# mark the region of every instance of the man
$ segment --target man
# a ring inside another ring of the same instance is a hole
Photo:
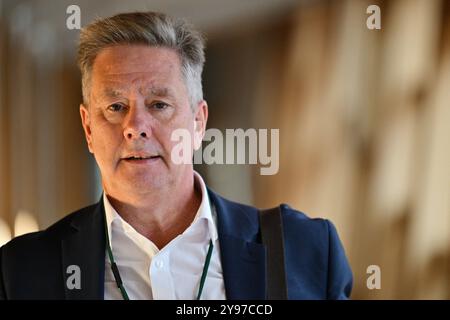
[[[192,158],[193,150],[199,148],[205,131],[209,108],[203,99],[201,77],[204,61],[204,47],[202,37],[186,23],[157,12],[122,14],[95,22],[81,31],[78,59],[82,75],[83,103],[80,107],[80,114],[89,150],[93,154],[100,169],[104,193],[98,203],[69,215],[44,231],[17,237],[0,249],[0,297],[7,299],[267,299],[267,249],[261,242],[260,219],[256,208],[228,201],[207,188],[201,176],[194,171],[191,163],[175,163],[170,156],[176,142],[170,138],[175,129],[186,129],[193,138],[188,157]],[[336,231],[329,221],[309,218],[283,204],[282,215],[288,299],[344,299],[349,297],[352,285],[352,274]]]

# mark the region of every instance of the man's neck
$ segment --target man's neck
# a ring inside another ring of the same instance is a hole
[[[128,223],[138,232],[151,240],[160,250],[172,240],[187,229],[194,219],[200,205],[202,197],[200,186],[196,186],[192,177],[192,184],[180,187],[176,190],[172,189],[161,189],[144,197],[135,197],[125,200],[121,200],[107,194],[110,203],[123,219]]]

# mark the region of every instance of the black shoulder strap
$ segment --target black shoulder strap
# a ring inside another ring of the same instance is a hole
[[[288,297],[287,292],[284,251],[283,229],[281,211],[281,207],[276,207],[270,209],[260,210],[260,216],[261,236],[262,242],[266,247],[266,279],[267,299],[272,300],[284,300]]]

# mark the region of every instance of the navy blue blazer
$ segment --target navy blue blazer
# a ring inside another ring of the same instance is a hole
[[[105,244],[104,215],[103,200],[96,204],[85,208],[71,214],[43,231],[28,234],[15,238],[0,248],[0,299],[104,299]],[[352,273],[336,230],[331,222],[323,219],[310,219],[304,214],[282,204],[282,213],[285,241],[285,257],[289,299],[344,299],[349,297],[352,289]],[[227,200],[208,189],[210,198],[216,208],[219,239],[225,289],[227,299],[266,299],[265,248],[261,243],[258,212],[256,208]],[[66,273],[69,265],[76,265],[80,267],[81,275],[81,289],[68,289],[66,282],[72,273]]]

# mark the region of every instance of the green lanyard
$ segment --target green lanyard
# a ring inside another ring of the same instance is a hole
[[[117,266],[115,262],[110,244],[107,225],[106,218],[106,214],[105,217],[105,226],[106,242],[107,250],[109,258],[111,264],[111,268],[117,285],[122,295],[124,300],[130,300],[126,290],[125,289]]]
[[[106,245],[109,258],[111,264],[111,268],[117,285],[121,293],[124,300],[130,300],[127,292],[123,284],[117,264],[115,262],[114,258],[110,244],[106,219],[105,215],[105,225]],[[198,292],[196,300],[200,300],[200,299],[206,279],[207,274],[209,267],[213,249],[213,244],[212,239],[210,239],[209,246],[202,273]]]
[[[204,284],[205,283],[208,270],[212,254],[213,248],[213,244],[212,239],[210,239],[209,246],[202,273],[200,281],[200,284],[197,296],[197,300],[200,300],[201,295],[203,290]]]

